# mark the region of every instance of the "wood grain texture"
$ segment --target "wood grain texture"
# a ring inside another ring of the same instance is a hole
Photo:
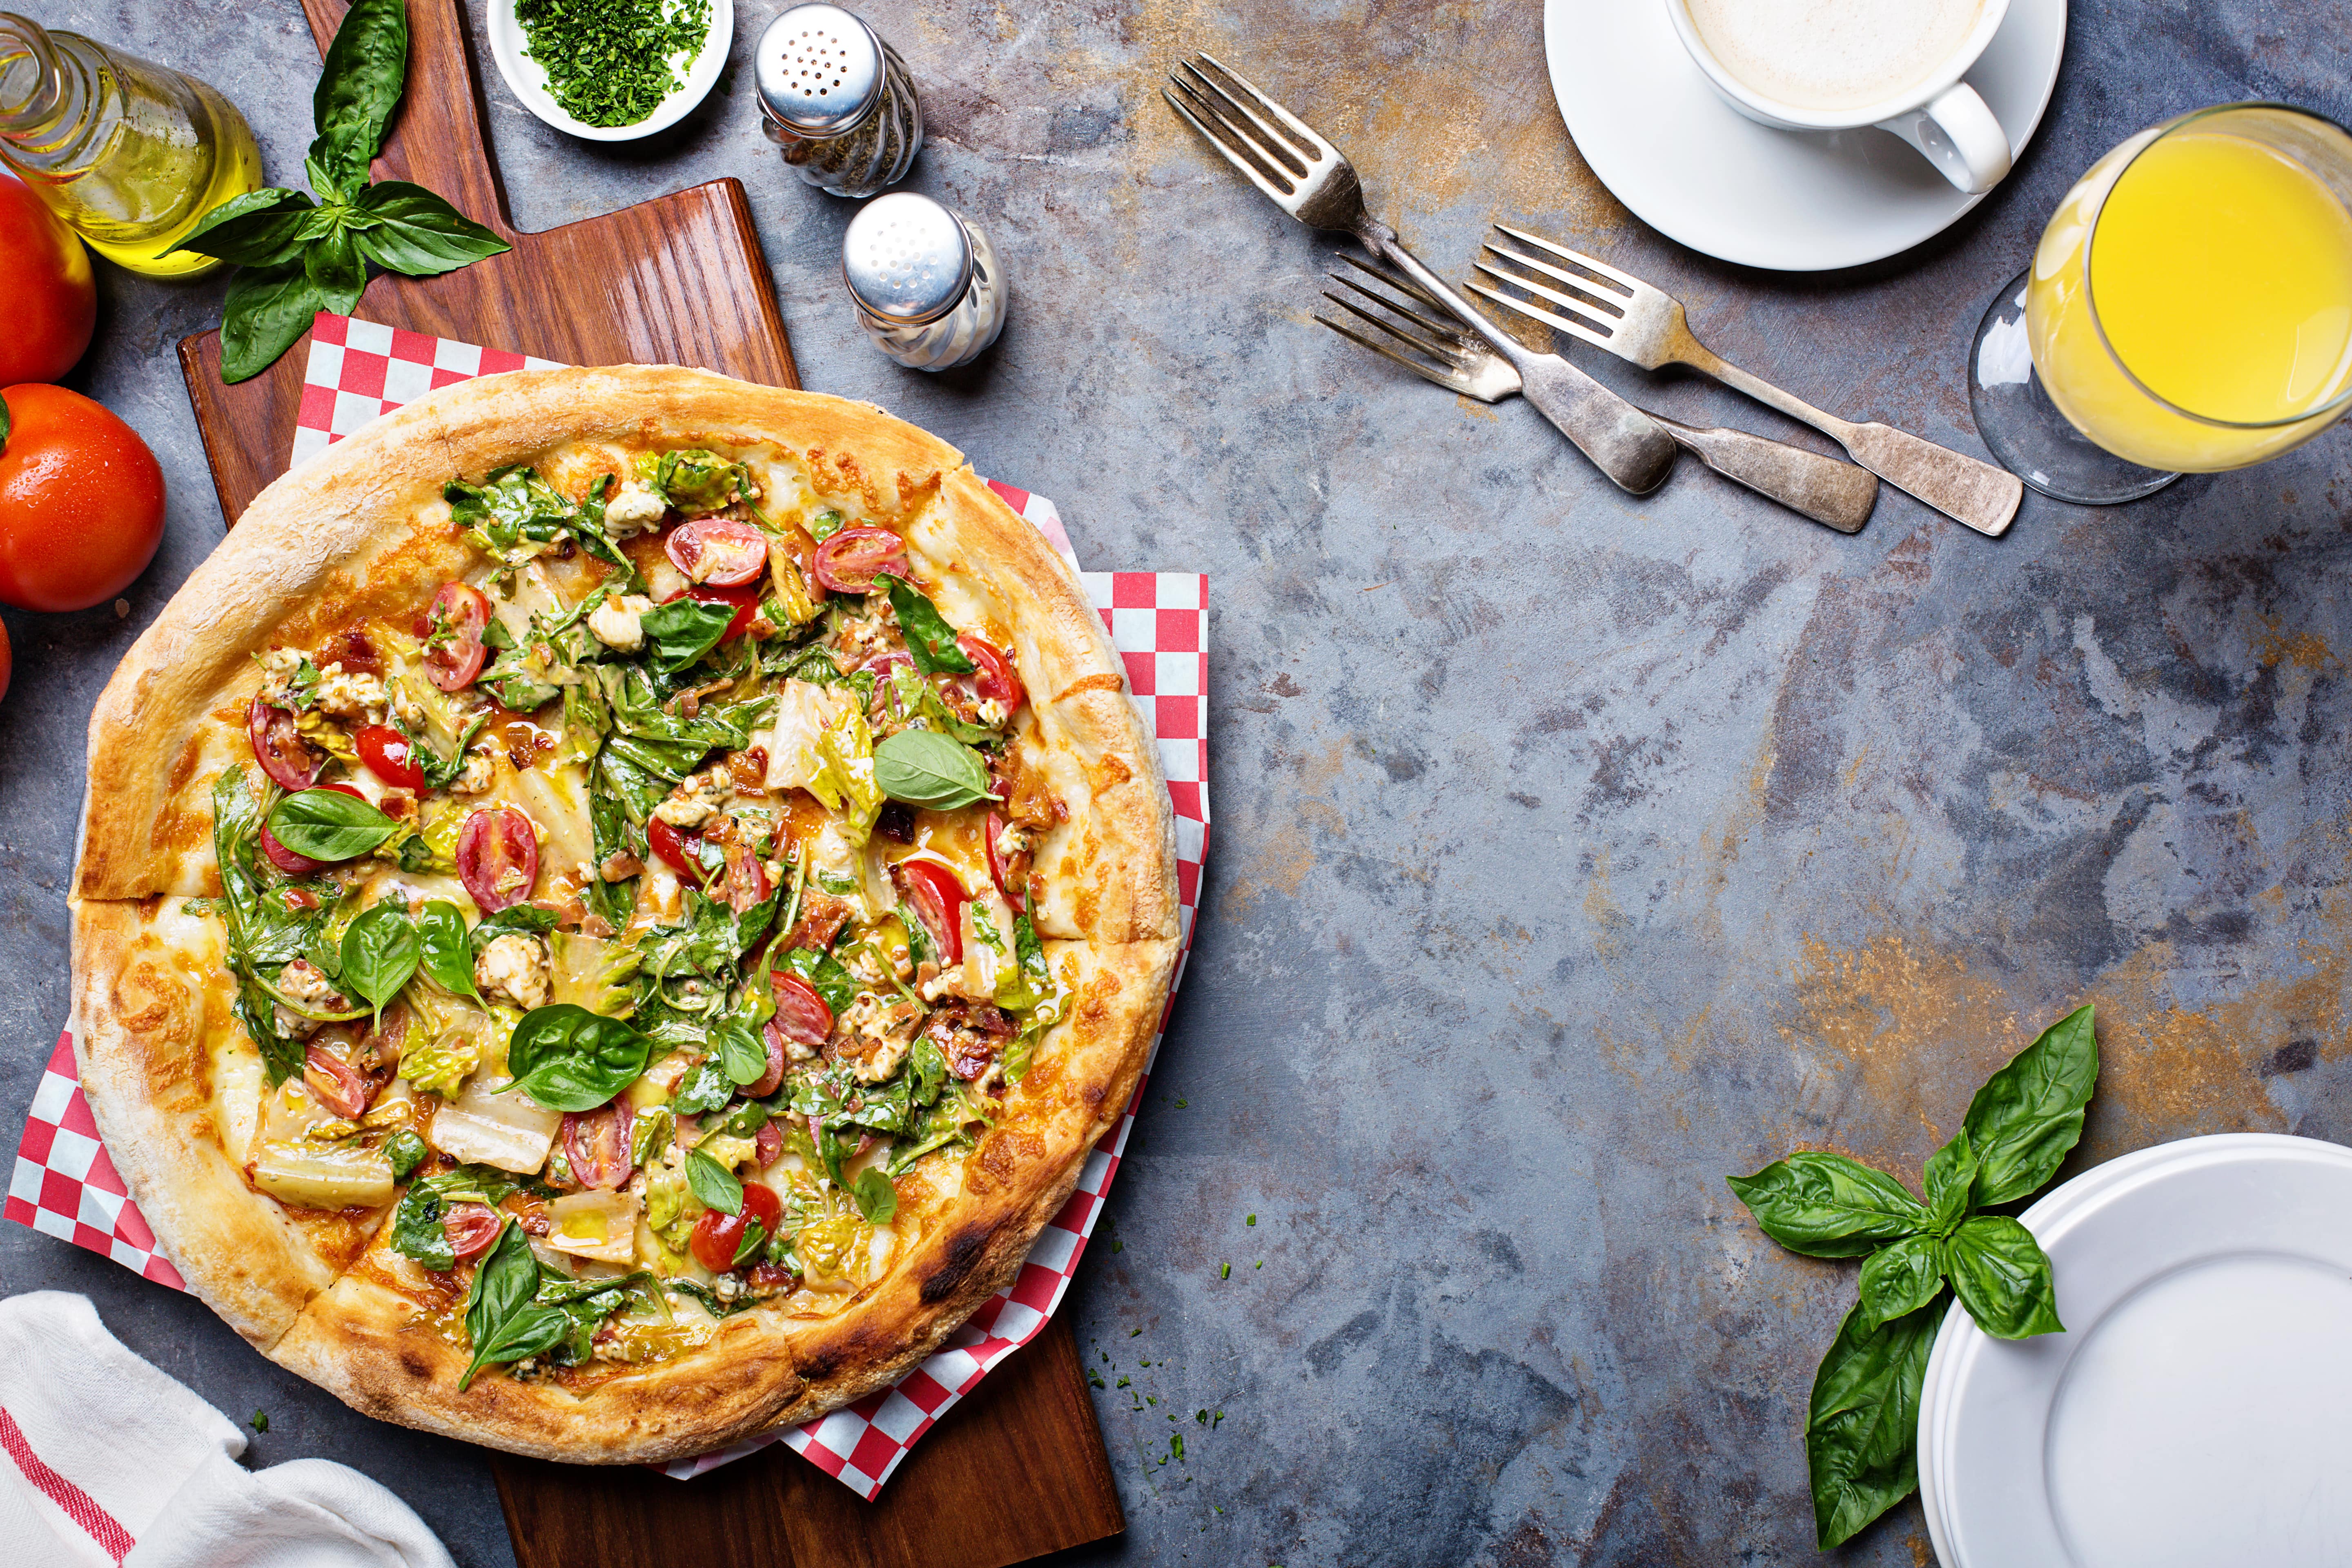
[[[751,1563],[873,1568],[995,1568],[1119,1532],[1125,1528],[1082,1370],[1068,1329],[1057,1321],[949,1414],[906,1460],[877,1503],[868,1504],[782,1445],[688,1483],[641,1468],[590,1468],[492,1455],[490,1460],[521,1568]],[[409,0],[412,42],[407,92],[374,176],[421,183],[507,238],[515,249],[436,279],[377,277],[353,313],[371,321],[571,363],[677,363],[790,388],[800,384],[742,185],[730,177],[539,235],[515,231],[487,144],[485,115],[457,0]],[[220,383],[217,331],[183,342],[180,360],[225,515],[232,522],[285,465],[300,399],[308,335],[265,374],[233,387]],[[341,19],[346,0],[302,0],[322,51]]]
[[[876,1502],[868,1504],[781,1445],[684,1483],[642,1467],[586,1471],[534,1460],[501,1458],[494,1466],[519,1568],[678,1568],[678,1564],[812,1568],[999,1568],[1119,1532],[1124,1524],[1071,1331],[1058,1318],[948,1413],[908,1458]]]

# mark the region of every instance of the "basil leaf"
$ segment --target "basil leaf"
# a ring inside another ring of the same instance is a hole
[[[730,1215],[740,1214],[743,1203],[742,1185],[736,1176],[712,1156],[698,1149],[688,1151],[685,1165],[689,1185],[696,1196],[712,1210]]]
[[[804,946],[792,950],[774,965],[809,983],[836,1016],[850,1008],[862,988],[860,983],[837,959]]]
[[[1939,1300],[1885,1324],[1870,1327],[1859,1304],[1849,1313],[1818,1372],[1811,1394],[1805,1438],[1820,1547],[1823,1552],[1842,1543],[1914,1490],[1917,1484],[1916,1448],[1920,1388],[1941,1315]]]
[[[957,646],[957,631],[942,616],[931,600],[896,575],[878,573],[877,580],[886,587],[892,608],[906,637],[908,652],[917,669],[926,676],[936,673],[972,674],[975,665]]]
[[[737,607],[728,604],[706,605],[685,595],[657,605],[639,617],[653,664],[667,673],[680,670],[698,660],[722,638]]]
[[[364,289],[366,279],[365,265],[352,235],[338,226],[332,233],[310,244],[303,255],[304,272],[320,298],[323,308],[338,313],[348,313],[358,302]]]
[[[325,862],[346,861],[374,850],[399,831],[398,825],[366,801],[331,789],[310,788],[287,795],[269,813],[268,826],[280,844],[295,854]]]
[[[454,1248],[445,1227],[445,1197],[431,1186],[420,1183],[404,1192],[394,1215],[391,1243],[394,1249],[436,1271],[445,1272],[455,1267]]]
[[[586,1111],[604,1105],[645,1071],[652,1042],[623,1021],[603,1016],[572,1004],[557,1004],[531,1010],[516,1026],[508,1051],[509,1070],[516,1076],[509,1089],[520,1088],[542,1107],[567,1111]]]
[[[1927,1159],[1921,1176],[1936,1235],[1948,1236],[1968,1212],[1969,1200],[1978,1164],[1966,1127]]]
[[[909,729],[887,737],[877,744],[874,751],[875,783],[885,796],[911,805],[946,810],[990,798],[988,770],[976,751],[934,731]]]
[[[739,1268],[758,1253],[770,1238],[764,1226],[756,1217],[747,1222],[739,1245],[730,1261],[730,1268]]]
[[[895,1187],[887,1173],[880,1168],[870,1166],[858,1175],[851,1191],[862,1217],[871,1224],[878,1225],[887,1223],[895,1216],[898,1202]]]
[[[318,134],[310,150],[310,163],[331,184],[320,194],[341,196],[366,184],[370,163],[381,150],[388,121],[404,90],[409,33],[404,0],[353,0],[325,56],[313,96],[314,125]]]
[[[1830,1258],[1860,1256],[1877,1244],[1916,1234],[1929,1227],[1930,1212],[1891,1177],[1836,1153],[1801,1150],[1750,1176],[1727,1178],[1728,1184],[1751,1211],[1759,1226],[1779,1244],[1809,1256]]]
[[[384,269],[414,277],[436,276],[510,249],[510,245],[486,227],[464,216],[447,201],[420,185],[401,180],[373,184],[359,193],[353,205],[374,223],[355,237],[358,250]]]
[[[290,262],[275,268],[249,268],[240,270],[230,284],[224,303],[220,331],[222,380],[226,385],[244,382],[268,368],[310,328],[318,312],[327,307],[327,300],[299,263]]]
[[[2056,1310],[2052,1266],[2033,1237],[2019,1221],[2006,1216],[1979,1215],[1963,1222],[1946,1245],[1946,1268],[1956,1294],[1980,1329],[1996,1338],[2014,1340],[2064,1331]]]
[[[711,1039],[716,1043],[725,1073],[736,1085],[750,1085],[764,1076],[768,1066],[766,1047],[755,1030],[740,1019],[722,1019],[709,1030]]]
[[[502,1226],[499,1238],[482,1258],[469,1289],[465,1319],[470,1341],[478,1349],[487,1342],[498,1327],[530,1300],[540,1284],[540,1267],[520,1226],[509,1217]]]
[[[474,1359],[460,1380],[459,1388],[462,1392],[485,1365],[509,1363],[546,1352],[563,1342],[574,1328],[572,1315],[562,1307],[526,1305],[502,1321],[486,1342],[478,1342]]]
[[[700,1062],[687,1073],[671,1101],[673,1112],[679,1116],[703,1114],[721,1109],[732,1096],[735,1087],[719,1058],[714,1056]]]
[[[1932,1237],[1921,1236],[1904,1238],[1878,1248],[1864,1260],[1859,1275],[1859,1308],[1869,1328],[1908,1314],[1932,1301],[1942,1288],[1944,1276],[1943,1246]]]
[[[461,911],[449,900],[426,901],[415,918],[422,941],[420,965],[427,976],[454,994],[481,998],[473,973],[473,949]]]
[[[273,187],[248,192],[213,207],[166,256],[184,250],[244,266],[280,267],[301,259],[305,222],[316,209],[310,195],[291,188]]]
[[[428,1157],[429,1150],[420,1136],[412,1130],[403,1129],[388,1139],[383,1146],[383,1151],[393,1166],[395,1180],[405,1181],[418,1165]]]
[[[1976,1153],[1977,1169],[1972,1186],[1974,1206],[1988,1207],[2026,1197],[2046,1183],[2079,1139],[2099,1068],[2092,1006],[2087,1005],[2057,1022],[1989,1079],[1973,1099],[1963,1123]]]
[[[345,931],[341,946],[341,985],[368,1001],[379,1013],[417,971],[424,942],[416,926],[401,909],[381,903],[359,914]]]

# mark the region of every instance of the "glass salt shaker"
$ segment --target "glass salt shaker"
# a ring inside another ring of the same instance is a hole
[[[923,133],[919,104],[899,56],[857,16],[831,4],[804,4],[783,12],[766,26],[754,50],[755,76],[765,136],[783,148],[783,158],[806,182],[836,195],[863,198],[902,179],[921,145]]]
[[[843,272],[862,325],[879,350],[903,365],[937,372],[971,362],[995,342],[1004,324],[1009,291],[992,248],[982,229],[930,198],[913,192],[895,192],[870,202],[854,217],[845,236]]]

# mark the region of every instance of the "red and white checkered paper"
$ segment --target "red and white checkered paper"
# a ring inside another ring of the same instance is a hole
[[[1122,1118],[1091,1153],[1069,1202],[1040,1235],[1013,1285],[985,1302],[941,1349],[892,1388],[821,1419],[666,1467],[669,1475],[684,1479],[781,1440],[870,1501],[923,1433],[983,1377],[1039,1331],[1066,1292],[1121,1158],[1149,1079],[1150,1065]],[[1134,700],[1154,735],[1175,808],[1181,938],[1177,980],[1188,953],[1210,826],[1206,775],[1206,577],[1193,573],[1082,573],[1052,500],[991,480],[990,487],[1045,535],[1078,577],[1123,659]],[[60,1037],[37,1088],[5,1199],[5,1216],[104,1255],[166,1286],[187,1288],[125,1189],[96,1132],[68,1036]],[[321,312],[317,319],[291,459],[297,464],[375,418],[435,388],[476,376],[557,364]]]

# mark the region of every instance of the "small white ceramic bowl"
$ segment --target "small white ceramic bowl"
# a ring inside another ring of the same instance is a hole
[[[620,142],[639,139],[669,127],[688,113],[708,95],[727,65],[733,31],[732,0],[710,0],[710,32],[681,82],[645,120],[624,126],[600,127],[584,124],[564,110],[547,89],[547,73],[538,62],[523,56],[529,41],[516,17],[516,0],[494,0],[489,8],[489,33],[492,54],[504,79],[515,97],[538,118],[570,135],[592,141]]]

